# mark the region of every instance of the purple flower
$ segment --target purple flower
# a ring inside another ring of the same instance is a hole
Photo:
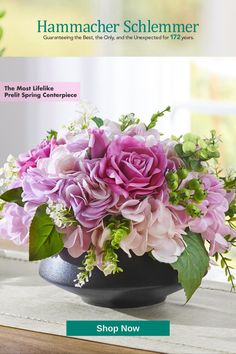
[[[225,223],[225,213],[228,209],[229,205],[228,201],[226,197],[226,192],[224,189],[223,182],[218,179],[212,175],[208,174],[201,177],[204,188],[207,192],[207,196],[205,200],[201,203],[200,207],[202,211],[202,216],[194,219],[189,222],[189,227],[191,231],[201,234],[204,240],[208,240],[210,244],[210,255],[213,255],[217,252],[223,252],[228,249],[229,245],[224,236],[231,234],[231,230],[229,226]]]
[[[112,191],[127,198],[129,195],[133,198],[141,198],[145,196],[160,192],[163,188],[164,180],[165,180],[164,175],[167,164],[167,160],[162,147],[160,143],[150,147],[148,147],[143,143],[132,137],[128,136],[122,136],[116,138],[109,146],[105,157],[101,160],[100,165],[99,175],[110,187]]]
[[[28,170],[29,167],[36,167],[37,163],[38,160],[42,158],[49,157],[51,152],[58,144],[58,142],[54,139],[50,140],[45,140],[40,143],[37,147],[29,151],[28,153],[24,154],[20,154],[17,163],[20,168],[20,171],[19,171],[21,175]]]
[[[62,200],[64,200],[67,206],[71,206],[74,212],[76,218],[82,226],[90,229],[98,225],[105,216],[109,214],[110,210],[117,204],[119,199],[118,195],[114,194],[108,186],[101,180],[96,179],[96,173],[94,169],[99,169],[97,164],[93,169],[89,175],[82,172],[75,177],[68,180],[66,182],[60,189],[59,195]]]
[[[106,152],[109,141],[107,137],[102,129],[91,129],[90,132],[90,136],[89,145],[91,156],[92,159],[97,158],[102,158]]]
[[[30,225],[33,215],[25,211],[23,207],[21,207],[14,203],[8,203],[4,208],[3,213],[4,211],[4,217],[0,221],[0,236],[4,239],[8,239],[19,245],[22,245],[28,243],[29,233],[29,229]]]
[[[65,180],[57,178],[49,177],[40,170],[36,168],[30,168],[22,177],[22,187],[23,189],[22,198],[24,202],[28,202],[39,205],[47,202],[49,198],[52,200],[57,200],[58,198],[57,194],[62,184],[65,183]]]

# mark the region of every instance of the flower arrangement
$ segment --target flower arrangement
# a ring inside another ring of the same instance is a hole
[[[29,257],[30,261],[43,259],[55,255],[65,247],[73,258],[84,254],[83,268],[79,269],[75,285],[82,287],[89,279],[95,266],[107,275],[125,271],[119,267],[118,249],[122,249],[130,257],[143,255],[148,252],[157,262],[169,263],[178,273],[178,278],[184,289],[188,300],[199,286],[211,263],[220,260],[228,279],[234,286],[229,259],[225,255],[232,246],[236,246],[235,220],[236,208],[236,178],[231,174],[222,177],[218,168],[219,150],[219,139],[213,130],[208,138],[202,138],[191,133],[162,140],[161,135],[155,127],[159,117],[170,111],[170,107],[161,112],[154,113],[149,124],[143,124],[134,114],[122,115],[118,123],[99,118],[94,110],[87,106],[78,119],[58,132],[50,131],[47,136],[37,147],[15,159],[10,155],[1,172],[2,176],[1,183],[4,190],[1,196],[1,209],[0,234],[2,238],[9,239],[19,245],[29,243]]]

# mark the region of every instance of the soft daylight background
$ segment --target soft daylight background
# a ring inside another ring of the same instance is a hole
[[[144,56],[152,55],[170,56],[198,56],[202,55],[207,56],[236,56],[235,35],[235,20],[236,4],[235,0],[147,0],[69,0],[36,0],[32,1],[26,0],[0,0],[0,10],[6,10],[6,15],[0,22],[4,29],[3,44],[6,49],[4,56],[26,56]],[[90,23],[100,19],[104,22],[111,23],[122,23],[125,18],[133,21],[150,19],[154,23],[200,23],[199,30],[194,40],[178,41],[169,40],[165,41],[150,40],[146,41],[113,41],[105,40],[101,41],[87,40],[72,41],[68,40],[44,40],[42,33],[37,33],[37,21],[47,19],[51,23]]]
[[[146,123],[155,111],[164,109],[169,104],[172,108],[172,112],[161,119],[159,123],[160,131],[168,135],[172,134],[179,135],[190,130],[204,136],[208,135],[210,129],[215,129],[220,134],[224,143],[221,147],[221,162],[224,169],[236,168],[235,150],[236,130],[236,58],[157,58],[147,57],[125,58],[116,58],[1,58],[0,75],[2,81],[19,81],[48,82],[53,81],[77,81],[81,83],[81,96],[97,106],[102,117],[117,120],[121,114],[134,112]],[[68,102],[41,102],[11,103],[1,102],[0,107],[1,124],[0,137],[0,145],[1,149],[0,160],[2,165],[9,153],[15,155],[32,147],[45,137],[46,131],[52,128],[56,129],[65,123],[76,118],[76,104]]]

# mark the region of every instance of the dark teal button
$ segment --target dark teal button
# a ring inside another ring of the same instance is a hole
[[[69,336],[170,336],[170,321],[165,320],[161,321],[154,320],[148,321],[143,320],[141,321],[103,321],[67,321],[66,326],[66,335]]]

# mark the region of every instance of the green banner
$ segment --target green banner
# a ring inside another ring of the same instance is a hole
[[[66,335],[69,336],[170,336],[170,321],[165,320],[159,321],[155,320],[147,321],[144,320],[140,321],[115,321],[104,320],[100,321],[67,321],[66,326]]]

